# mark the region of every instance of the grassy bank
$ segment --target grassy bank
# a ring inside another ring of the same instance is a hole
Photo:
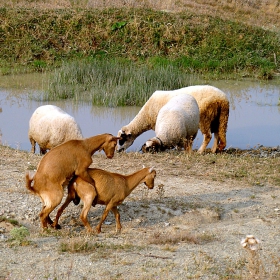
[[[277,33],[258,27],[216,17],[185,11],[176,14],[172,13],[147,9],[53,9],[17,8],[4,7],[0,9],[0,38],[1,49],[0,56],[1,74],[8,74],[14,71],[44,71],[60,65],[64,61],[71,61],[86,58],[93,59],[97,57],[109,59],[119,58],[134,62],[137,66],[145,64],[152,68],[154,67],[171,65],[183,73],[196,73],[213,77],[244,76],[252,76],[264,79],[272,78],[279,68],[278,57],[280,56],[279,45],[280,39]]]

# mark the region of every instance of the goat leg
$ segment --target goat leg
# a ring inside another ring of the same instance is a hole
[[[116,232],[119,233],[121,232],[122,227],[120,221],[120,216],[119,212],[117,208],[117,206],[116,206],[111,209],[115,216],[116,222]]]
[[[58,209],[57,214],[55,220],[52,224],[52,227],[57,229],[61,229],[61,227],[58,223],[58,221],[64,210],[69,204],[73,199],[73,198],[69,193],[63,205]]]
[[[99,223],[96,227],[97,234],[98,233],[102,232],[101,231],[101,227],[107,216],[112,207],[111,203],[107,204],[107,205],[104,211]]]

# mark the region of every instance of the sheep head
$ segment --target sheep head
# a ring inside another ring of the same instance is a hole
[[[152,153],[156,153],[160,151],[164,150],[164,146],[161,140],[157,137],[154,137],[146,141],[146,143],[142,145],[142,149],[141,147],[143,153],[148,153],[148,152]]]
[[[125,128],[122,128],[118,133],[118,137],[120,137],[120,139],[118,145],[117,151],[120,152],[121,152],[127,149],[128,148],[133,144],[136,137],[129,131],[125,130]]]

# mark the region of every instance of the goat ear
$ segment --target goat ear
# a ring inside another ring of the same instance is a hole
[[[155,170],[154,167],[152,167],[149,169],[149,173],[150,173]]]
[[[27,172],[29,176],[30,180],[33,180],[36,173],[36,171],[32,171],[31,170],[27,171]]]

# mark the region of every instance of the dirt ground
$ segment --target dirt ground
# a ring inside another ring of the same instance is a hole
[[[0,191],[1,195],[0,212],[0,249],[1,253],[0,272],[0,279],[221,279],[280,279],[279,263],[280,259],[280,186],[272,182],[251,184],[239,177],[233,178],[219,178],[208,175],[217,167],[214,161],[209,163],[211,156],[203,155],[187,158],[184,164],[176,154],[154,155],[145,155],[137,153],[128,153],[116,154],[113,159],[106,159],[103,154],[93,155],[93,166],[124,174],[131,173],[145,166],[154,166],[157,172],[154,190],[147,190],[144,185],[139,185],[119,208],[123,229],[120,234],[116,234],[114,216],[110,214],[102,228],[102,233],[90,235],[86,233],[79,217],[81,205],[75,206],[72,202],[62,216],[60,222],[62,230],[41,230],[38,217],[42,205],[39,197],[30,194],[25,188],[24,175],[27,169],[35,169],[42,156],[0,146]],[[259,250],[251,251],[242,247],[240,241],[248,235],[253,235],[260,240]],[[105,207],[98,205],[89,212],[90,225],[96,226]],[[22,226],[27,227],[29,235],[21,239],[12,234],[13,230]],[[200,165],[195,164],[208,156],[203,172],[199,173]],[[57,209],[52,213],[54,217]],[[277,171],[279,176],[279,165]]]

